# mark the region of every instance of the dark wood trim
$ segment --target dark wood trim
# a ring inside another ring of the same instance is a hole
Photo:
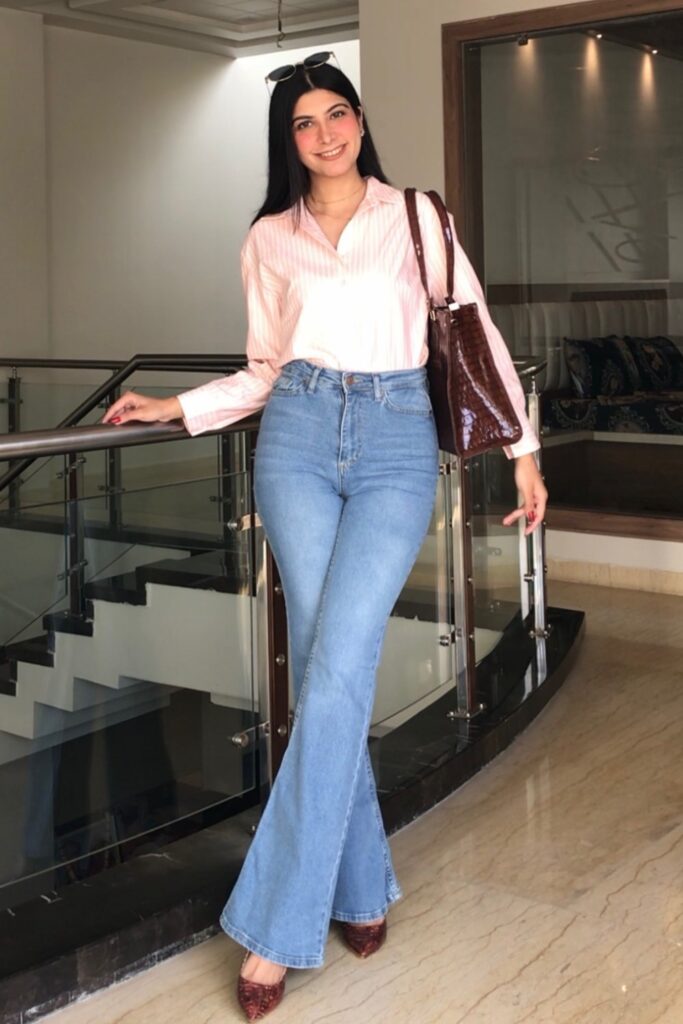
[[[464,65],[462,40],[447,36],[446,31],[450,26],[443,25],[442,30],[442,64],[445,166],[445,201],[454,218],[456,230],[462,242],[472,242],[476,240],[468,238],[466,230],[466,208],[465,191],[466,169],[465,156]]]
[[[672,298],[683,297],[683,284],[675,283],[666,288],[659,286],[650,289],[641,287],[634,289],[627,286],[623,288],[614,285],[598,283],[573,283],[511,283],[489,284],[487,288],[487,302],[508,305],[538,302],[561,302],[630,300],[664,300]]]
[[[683,542],[683,519],[610,513],[599,510],[592,510],[568,508],[557,508],[549,506],[546,512],[545,520],[547,529],[617,536],[644,539]]]
[[[683,14],[682,0],[586,0],[558,7],[537,9],[451,23],[442,24],[443,106],[444,118],[445,182],[446,201],[455,218],[456,229],[469,252],[478,242],[468,234],[467,204],[473,199],[467,192],[467,181],[465,160],[466,136],[464,109],[464,69],[463,50],[466,43],[531,33],[590,25],[600,21],[620,21],[626,18],[680,10]]]
[[[287,746],[289,737],[289,691],[288,672],[289,654],[286,609],[283,590],[277,564],[269,545],[267,545],[265,567],[268,634],[268,681],[270,706],[269,723],[269,737],[271,765],[271,780],[275,779]],[[263,711],[259,719],[263,722]]]
[[[462,234],[468,239],[469,257],[480,280],[484,280],[485,272],[484,202],[483,189],[483,153],[481,103],[481,49],[477,46],[463,63],[463,94],[466,99],[463,122],[464,130],[464,192],[468,197]]]
[[[588,25],[598,21],[617,21],[643,15],[682,10],[680,0],[584,0],[580,2],[545,8],[534,8],[524,11],[443,24],[442,29],[452,38],[468,41],[488,39],[554,29]]]

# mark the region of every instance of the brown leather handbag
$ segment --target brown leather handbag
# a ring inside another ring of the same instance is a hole
[[[453,297],[455,253],[453,239],[446,208],[438,193],[431,191],[427,193],[437,212],[442,228],[446,248],[447,290],[443,305],[434,305],[429,290],[414,188],[406,188],[405,197],[410,227],[423,285],[429,301],[427,374],[439,445],[442,450],[467,458],[520,440],[523,431],[496,366],[475,303],[460,305]]]

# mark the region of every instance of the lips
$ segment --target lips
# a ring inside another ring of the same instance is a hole
[[[345,148],[346,144],[343,144],[333,149],[316,155],[323,160],[333,160],[338,158],[342,153]]]

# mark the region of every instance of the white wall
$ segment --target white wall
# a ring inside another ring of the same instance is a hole
[[[546,535],[548,574],[550,580],[559,580],[683,596],[683,544],[679,542],[551,530]]]
[[[48,313],[46,239],[47,234],[46,203],[43,38],[40,19],[28,13],[0,9],[0,355],[19,353],[28,356],[44,353],[47,343],[47,317]]]
[[[136,352],[244,352],[245,323],[238,253],[244,235],[265,191],[267,94],[263,75],[277,63],[299,59],[297,50],[230,61],[217,56],[50,27],[47,34],[47,82],[52,223],[50,258],[52,270],[52,352],[77,356],[129,356]],[[348,42],[333,46],[343,65],[357,77],[358,43]]]
[[[0,10],[0,152],[9,156],[0,163],[0,269],[0,343],[4,354],[29,353],[60,357],[126,358],[137,352],[244,352],[245,323],[238,252],[250,221],[262,199],[265,187],[268,92],[263,77],[276,64],[301,59],[312,47],[236,59],[43,25],[41,16]],[[344,69],[357,84],[359,75],[358,41],[330,43]]]

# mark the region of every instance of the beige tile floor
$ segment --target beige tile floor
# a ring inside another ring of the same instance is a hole
[[[363,1021],[409,1024],[683,1024],[683,602],[677,597],[558,582],[549,584],[552,603],[587,610],[586,635],[577,664],[556,698],[512,746],[452,796],[390,839],[405,897],[390,910],[388,943],[367,962],[356,959],[331,932],[324,969],[289,972],[285,1000],[267,1019],[277,1024],[358,1024]],[[223,934],[47,1018],[53,1024],[225,1024],[243,1019],[233,992],[242,950]]]

